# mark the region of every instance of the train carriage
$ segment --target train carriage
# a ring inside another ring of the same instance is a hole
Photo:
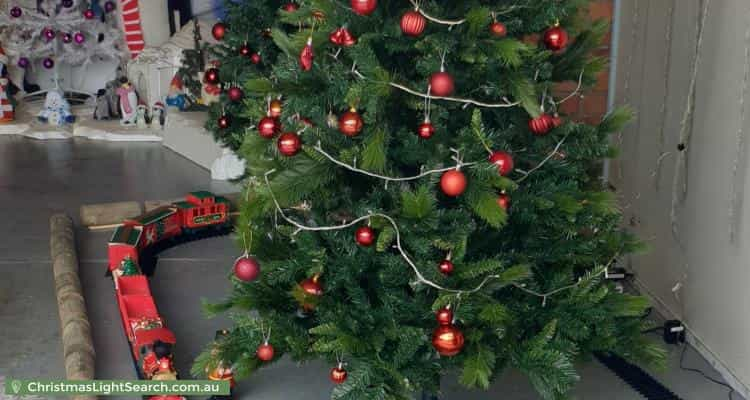
[[[204,191],[190,192],[186,197],[186,200],[174,203],[174,206],[178,208],[182,218],[181,222],[184,229],[188,232],[198,229],[210,226],[225,226],[229,220],[229,202],[224,196],[217,196],[212,193]]]
[[[143,234],[139,243],[139,248],[142,249],[158,242],[181,234],[181,222],[177,207],[171,206],[163,206],[141,215],[124,221],[124,225],[142,226]]]
[[[112,271],[118,268],[123,260],[128,257],[138,263],[139,257],[137,248],[143,232],[142,227],[131,225],[124,225],[117,228],[114,233],[108,244],[108,250],[109,270]]]

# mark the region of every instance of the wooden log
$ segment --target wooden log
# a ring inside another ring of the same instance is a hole
[[[121,223],[124,219],[139,215],[144,212],[140,202],[130,201],[126,202],[122,202],[99,204],[81,206],[80,211],[81,224],[85,226],[113,224]]]
[[[57,301],[60,318],[66,374],[66,378],[72,380],[91,380],[95,378],[95,352],[84,298],[78,273],[79,267],[75,244],[73,222],[66,214],[56,214],[50,218],[50,246]],[[96,396],[71,396],[75,400],[94,400]]]

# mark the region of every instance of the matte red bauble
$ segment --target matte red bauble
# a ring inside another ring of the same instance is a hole
[[[250,55],[251,54],[251,50],[249,46],[247,44],[243,44],[239,49],[239,54],[246,57]]]
[[[291,2],[284,4],[283,9],[287,12],[294,12],[298,10],[299,8],[299,7],[296,3],[292,2]]]
[[[375,242],[376,237],[375,233],[373,229],[367,226],[364,226],[357,229],[355,233],[355,241],[360,245],[366,247],[372,246]]]
[[[364,124],[362,118],[356,109],[352,108],[347,112],[341,115],[339,119],[339,129],[345,136],[353,137],[359,134],[362,130]]]
[[[426,18],[422,14],[415,10],[409,10],[402,16],[400,24],[402,31],[405,35],[416,37],[422,34],[426,27]]]
[[[440,71],[432,74],[430,80],[431,90],[431,94],[438,96],[448,96],[452,94],[454,90],[454,80],[452,76],[448,73],[444,71]]]
[[[204,74],[204,79],[205,83],[217,85],[220,82],[219,71],[217,68],[209,68]]]
[[[444,193],[448,196],[452,197],[456,197],[460,195],[465,191],[467,184],[467,180],[465,176],[462,171],[456,170],[449,170],[444,173],[441,178],[440,183],[441,188]]]
[[[506,211],[509,209],[510,205],[510,196],[504,193],[503,193],[499,195],[497,199],[497,203],[500,207]]]
[[[300,53],[299,60],[300,67],[304,71],[309,71],[313,68],[314,54],[312,43],[312,38],[308,38],[307,42]]]
[[[507,34],[507,28],[505,24],[501,22],[495,21],[494,22],[490,24],[489,29],[491,34],[496,37],[505,37]]]
[[[302,145],[300,137],[296,133],[292,132],[287,132],[280,136],[277,143],[277,147],[280,153],[285,156],[293,156],[297,154],[300,150]]]
[[[86,9],[83,14],[85,18],[86,19],[91,20],[95,18],[95,12],[91,9]]]
[[[346,27],[341,27],[330,34],[329,37],[330,42],[336,45],[346,47],[350,47],[356,44],[357,40],[349,31]]]
[[[454,315],[452,310],[448,308],[441,308],[436,314],[436,318],[437,322],[441,325],[452,325],[453,323]]]
[[[306,295],[313,296],[323,296],[323,290],[320,284],[319,280],[319,274],[304,280],[300,283],[300,287]]]
[[[558,25],[548,29],[544,34],[543,41],[546,47],[550,50],[555,51],[559,51],[563,49],[568,45],[569,39],[568,33],[564,29]]]
[[[275,352],[273,346],[268,343],[264,343],[257,348],[256,354],[259,359],[263,361],[269,361],[273,360]]]
[[[260,265],[256,258],[251,256],[246,256],[241,257],[237,259],[234,265],[234,273],[236,277],[240,280],[245,282],[249,282],[255,280],[260,273]]]
[[[352,9],[356,14],[363,15],[368,15],[375,11],[377,7],[377,0],[351,0],[350,4]]]
[[[530,119],[529,123],[529,127],[532,132],[536,135],[541,136],[545,135],[551,131],[554,127],[554,123],[553,119],[550,115],[542,113],[539,117]]]
[[[236,102],[237,102],[241,101],[244,96],[244,93],[241,88],[234,86],[236,87],[231,87],[228,91],[228,97],[231,101]]]
[[[230,126],[231,122],[230,117],[227,115],[223,115],[218,118],[217,123],[217,124],[220,129],[226,129]]]
[[[220,22],[218,22],[212,26],[212,35],[215,39],[219,41],[223,40],[223,39],[226,34],[227,27],[224,23]]]
[[[341,366],[340,366],[333,368],[330,373],[330,380],[336,384],[341,384],[345,382],[348,376],[348,372]]]
[[[269,117],[263,117],[259,122],[257,126],[258,131],[260,136],[264,138],[269,139],[273,138],[278,132],[280,128],[278,122],[275,118]]]
[[[445,275],[447,276],[452,274],[454,270],[454,265],[451,261],[446,259],[441,262],[438,267],[440,272]]]
[[[500,175],[505,176],[512,172],[514,167],[514,162],[512,157],[509,153],[502,151],[494,151],[489,157],[489,162],[497,166]]]
[[[271,117],[276,118],[280,117],[282,113],[283,108],[283,104],[282,101],[278,99],[275,99],[270,102],[269,107],[269,111],[268,111]]]
[[[434,330],[432,338],[432,344],[440,355],[445,356],[454,356],[460,353],[464,346],[465,340],[464,336],[460,329],[452,325],[442,325]]]
[[[256,65],[261,63],[262,59],[259,53],[253,53],[250,55],[250,59],[251,63],[256,64]]]
[[[426,121],[420,125],[417,130],[417,134],[422,138],[424,139],[428,139],[433,136],[436,130],[436,129],[432,123],[428,121]]]

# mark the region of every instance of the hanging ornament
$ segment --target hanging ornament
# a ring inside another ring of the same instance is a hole
[[[550,132],[553,128],[553,118],[549,114],[543,113],[539,117],[530,119],[529,122],[529,128],[534,134],[539,136],[543,136]]]
[[[53,59],[51,58],[46,58],[43,60],[43,64],[44,68],[48,69],[52,69],[54,67],[55,63]]]
[[[467,184],[467,180],[465,176],[461,171],[457,169],[453,169],[445,172],[442,176],[440,181],[440,185],[442,190],[445,195],[452,197],[456,197],[460,195],[465,191]]]
[[[327,126],[332,129],[337,128],[338,126],[338,117],[332,112],[334,111],[329,111],[329,112],[326,119]]]
[[[30,60],[26,57],[20,57],[17,64],[20,68],[24,69],[30,66]]]
[[[498,197],[497,200],[497,204],[503,209],[507,212],[510,206],[510,196],[505,193],[501,193]]]
[[[431,94],[442,97],[448,96],[452,94],[454,90],[454,80],[452,76],[448,73],[444,71],[441,66],[441,71],[432,74],[430,78]]]
[[[212,30],[212,36],[218,41],[219,41],[223,40],[226,34],[227,28],[225,24],[221,22],[218,22],[213,25]]]
[[[218,118],[217,123],[218,127],[221,129],[228,129],[231,123],[231,120],[229,116],[225,114],[223,114]]]
[[[323,295],[323,289],[319,281],[320,279],[320,275],[316,273],[313,277],[306,279],[299,283],[299,289],[303,293],[302,307],[305,312],[312,312],[316,307],[320,297]]]
[[[204,82],[210,84],[216,85],[216,84],[220,83],[219,70],[216,68],[209,68],[204,74]]]
[[[241,101],[244,96],[244,93],[242,89],[236,86],[232,86],[228,91],[228,97],[231,101],[236,102],[237,102]]]
[[[50,41],[54,39],[56,35],[54,30],[50,28],[45,28],[43,32],[43,34],[47,41]]]
[[[439,354],[443,356],[454,356],[460,353],[465,343],[465,339],[463,334],[460,329],[459,329],[453,325],[442,325],[434,330],[432,338],[432,344]]]
[[[450,308],[450,306],[439,309],[436,315],[436,319],[440,326],[447,325],[452,325],[453,323],[454,316],[453,312]]]
[[[283,9],[287,12],[296,12],[299,8],[299,7],[296,3],[292,2],[291,2],[284,4]]]
[[[318,22],[323,22],[325,19],[325,14],[323,11],[319,10],[314,10],[311,14],[314,19]]]
[[[494,151],[489,157],[489,162],[497,166],[498,171],[502,176],[506,176],[513,171],[514,167],[514,162],[512,157],[509,153],[502,151]]]
[[[376,10],[377,6],[377,0],[351,0],[350,4],[352,9],[356,14],[365,16],[370,14]]]
[[[431,138],[434,134],[436,130],[436,129],[433,124],[428,120],[430,119],[426,119],[422,124],[420,124],[417,130],[417,133],[420,138],[427,139]]]
[[[244,43],[239,49],[239,54],[244,57],[246,57],[250,56],[251,52],[251,50],[247,43]]]
[[[403,14],[401,19],[400,26],[403,33],[408,36],[417,37],[421,35],[424,31],[426,27],[426,18],[417,10],[410,10]]]
[[[546,30],[544,34],[543,41],[546,47],[550,50],[555,51],[559,51],[563,49],[568,45],[569,39],[568,33],[561,27],[559,23],[557,23],[552,27]]]
[[[267,342],[265,342],[259,346],[256,351],[256,354],[259,359],[266,362],[273,360],[275,351],[272,345]]]
[[[78,44],[83,44],[85,41],[85,35],[81,32],[76,32],[74,36],[74,41]]]
[[[15,6],[11,8],[10,13],[11,17],[15,18],[19,18],[21,17],[23,13],[21,8],[17,6]]]
[[[300,150],[302,145],[300,136],[294,132],[288,132],[283,134],[278,138],[277,145],[279,152],[283,155],[288,157],[296,155]]]
[[[67,44],[72,42],[73,40],[73,36],[69,33],[61,33],[61,40],[65,43]]]
[[[85,18],[86,19],[91,20],[95,18],[95,13],[93,9],[86,9],[83,14]]]
[[[258,124],[257,128],[260,136],[267,139],[271,139],[277,134],[280,129],[280,127],[277,119],[268,116],[261,119]]]
[[[360,246],[367,247],[371,246],[375,243],[376,235],[374,231],[370,226],[364,226],[357,229],[355,233],[355,240]]]
[[[64,0],[62,1],[62,5],[64,8],[68,8],[72,7],[74,3],[73,0]]]
[[[345,26],[337,29],[329,35],[330,42],[336,45],[346,47],[350,47],[356,44],[357,40],[349,31]]]
[[[261,63],[262,59],[260,54],[256,52],[250,55],[250,59],[251,63],[257,65]]]
[[[341,115],[338,122],[338,126],[340,131],[345,135],[351,137],[357,136],[361,132],[363,128],[363,121],[361,116],[353,106],[349,111]]]
[[[450,259],[450,257],[449,257],[440,262],[438,266],[439,271],[444,275],[449,276],[453,273],[454,269],[454,265]]]
[[[348,376],[348,372],[343,368],[343,363],[339,363],[339,365],[331,370],[330,375],[330,380],[336,384],[341,384],[345,382]]]
[[[552,117],[552,124],[553,128],[556,128],[562,125],[564,122],[562,118],[559,114],[555,113]]]
[[[256,279],[259,275],[261,270],[260,265],[256,258],[245,254],[236,260],[234,266],[234,273],[236,277],[240,280],[244,282],[250,282]]]
[[[281,116],[283,109],[283,104],[281,100],[279,99],[275,99],[269,102],[269,116],[270,116],[274,118],[278,118]]]
[[[507,34],[507,28],[505,24],[501,22],[495,21],[494,21],[489,25],[489,30],[492,35],[496,37],[500,37],[501,38],[506,36]]]
[[[312,37],[309,37],[306,44],[302,50],[300,54],[299,59],[300,66],[303,71],[310,71],[313,66],[314,54],[312,44]]]
[[[116,5],[115,2],[110,0],[111,1],[107,1],[104,6],[105,12],[110,13],[116,9]]]

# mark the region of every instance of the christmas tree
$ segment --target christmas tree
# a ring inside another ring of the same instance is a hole
[[[238,144],[249,169],[245,197],[236,231],[245,252],[235,265],[232,291],[225,302],[208,306],[209,312],[230,312],[236,322],[231,332],[196,361],[196,374],[222,360],[232,360],[239,378],[286,354],[295,360],[321,359],[330,362],[334,399],[410,399],[415,391],[438,393],[441,375],[456,370],[464,386],[485,388],[507,368],[524,372],[543,399],[564,399],[579,377],[573,363],[596,352],[615,353],[633,362],[659,366],[664,352],[641,334],[648,302],[640,297],[618,293],[607,276],[617,260],[643,246],[622,228],[615,194],[599,179],[601,160],[615,155],[608,138],[632,117],[626,108],[611,112],[597,127],[567,120],[556,109],[592,83],[607,61],[590,55],[607,31],[606,24],[582,18],[580,0],[417,2],[402,0],[309,0],[277,9],[270,1],[231,7],[219,73],[229,87],[242,83],[213,107],[213,131],[225,142]],[[263,47],[264,61],[255,66],[241,48],[247,40],[254,50]],[[568,81],[578,84],[574,92],[559,98],[551,95],[556,84]]]

